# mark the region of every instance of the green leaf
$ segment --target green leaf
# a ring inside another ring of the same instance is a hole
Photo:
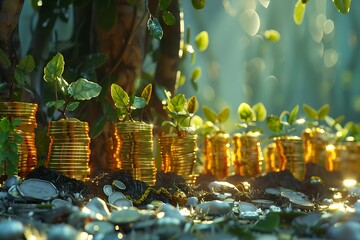
[[[19,126],[21,123],[21,119],[15,118],[14,120],[13,118],[11,125],[15,127]]]
[[[238,108],[238,112],[240,120],[244,122],[256,121],[256,116],[254,111],[249,104],[245,103],[241,103]]]
[[[316,120],[318,119],[318,115],[316,114],[318,114],[316,110],[310,106],[306,104],[303,104],[303,108],[305,112],[305,113],[308,117],[308,118],[312,120]]]
[[[198,103],[196,98],[197,97],[193,96],[188,100],[187,105],[187,112],[191,114],[193,114],[197,111],[198,107]]]
[[[0,48],[0,63],[5,67],[3,68],[7,68],[11,66],[11,64],[10,60],[4,51]]]
[[[208,48],[209,40],[208,32],[207,31],[203,31],[199,33],[195,38],[195,43],[199,51],[202,52],[206,50]]]
[[[214,123],[218,121],[218,117],[216,113],[211,109],[208,107],[204,105],[202,108],[202,110],[207,120],[213,123]]]
[[[318,119],[323,120],[327,115],[328,117],[330,107],[329,104],[324,104],[318,111],[317,113]]]
[[[204,8],[205,6],[206,0],[191,0],[192,4],[194,8],[199,10],[200,9]]]
[[[35,67],[35,63],[34,58],[30,55],[25,55],[20,61],[18,65],[16,65],[16,69],[17,68],[27,73],[29,73],[33,71]]]
[[[351,0],[333,0],[333,2],[338,10],[340,12],[344,14],[347,14],[350,10]]]
[[[132,102],[131,108],[134,109],[141,109],[145,107],[146,106],[146,102],[145,98],[141,97],[137,97],[135,96]]]
[[[162,39],[163,35],[163,30],[159,22],[156,18],[152,17],[148,19],[147,23],[147,27],[150,32],[150,35],[154,37],[156,39],[160,41]]]
[[[282,125],[280,121],[279,117],[272,115],[271,115],[267,117],[267,125],[270,130],[274,132],[281,132],[282,128]]]
[[[96,97],[100,94],[101,90],[101,86],[94,82],[92,82],[82,78],[80,78],[75,82],[71,83],[68,88],[69,93],[74,99],[79,100],[88,100],[92,98]]]
[[[175,120],[176,121],[180,122],[187,118],[189,118],[189,115],[187,114],[183,114],[174,112],[170,112],[169,115],[169,117]]]
[[[152,84],[148,84],[143,90],[141,94],[142,95],[140,96],[146,100],[146,105],[148,105],[151,99],[152,91]]]
[[[170,112],[180,112],[184,110],[186,103],[186,99],[184,94],[179,94],[170,99],[170,100],[167,107],[168,108]]]
[[[174,123],[170,121],[163,121],[162,124],[162,126],[171,125],[169,126],[176,127],[175,123]]]
[[[64,69],[65,62],[62,54],[61,53],[57,53],[47,64],[44,69],[44,80],[47,82],[53,82],[57,81],[58,78],[62,76]]]
[[[296,105],[292,110],[289,116],[289,121],[288,121],[290,125],[297,119],[297,115],[299,110],[299,105]]]
[[[104,115],[100,116],[90,129],[90,136],[91,138],[95,138],[101,134],[107,122],[107,117],[104,113]]]
[[[267,113],[265,105],[262,103],[260,102],[258,103],[254,105],[253,105],[252,109],[254,110],[257,122],[258,121],[264,121],[266,119]]]
[[[302,0],[298,0],[296,4],[295,5],[293,16],[293,17],[295,24],[300,25],[302,25],[301,24],[303,20],[306,8],[306,4],[303,3]]]
[[[13,138],[14,136],[14,143],[17,144],[21,144],[23,139],[22,136],[23,135],[18,134],[14,134]]]
[[[114,83],[111,86],[111,94],[112,98],[115,103],[115,106],[119,108],[127,108],[129,104],[129,97],[127,93],[118,85]]]
[[[202,69],[199,67],[195,67],[197,68],[194,68],[191,74],[191,81],[196,82],[201,78],[202,73]]]
[[[220,123],[224,123],[229,117],[230,113],[230,109],[227,107],[225,107],[219,114],[217,118]]]
[[[264,37],[268,40],[272,42],[278,42],[280,39],[280,33],[278,31],[271,29],[264,32]]]
[[[71,94],[69,92],[69,85],[67,81],[61,76],[59,77],[58,77],[56,81],[57,83],[58,88],[59,88],[62,93],[67,96],[67,95]],[[71,92],[71,89],[70,90]]]
[[[179,87],[184,85],[186,81],[186,76],[182,74],[177,78],[177,86]]]
[[[174,25],[176,21],[174,16],[171,12],[167,11],[163,11],[162,14],[162,18],[165,24],[169,26],[170,26]]]
[[[259,232],[266,233],[271,233],[279,226],[280,222],[280,218],[279,213],[275,212],[271,212],[267,214],[265,219],[257,222],[252,229]]]
[[[201,128],[204,124],[203,125],[203,120],[200,116],[196,115],[195,115],[191,118],[190,123],[193,128],[194,126],[196,130],[197,129]]]
[[[15,80],[18,84],[20,86],[24,86],[26,84],[30,84],[30,78],[25,71],[22,70],[18,68],[15,68],[14,75]]]
[[[110,30],[115,24],[117,20],[117,6],[115,5],[115,1],[111,0],[96,0],[94,10],[95,8],[95,19],[97,24],[101,27],[107,30]]]
[[[116,116],[120,119],[118,120],[123,120],[129,113],[130,112],[126,109],[128,108],[116,108],[115,110],[116,112]]]
[[[80,102],[71,102],[67,107],[66,109],[69,111],[72,111],[77,110],[75,109],[79,106]]]
[[[64,107],[65,105],[65,101],[63,100],[59,100],[57,101],[50,101],[46,103],[46,106],[51,108],[52,107],[56,108],[54,109],[59,109]]]
[[[159,3],[159,7],[161,11],[165,11],[170,5],[172,1],[173,0],[160,0]]]
[[[0,129],[2,132],[6,132],[10,131],[10,124],[9,120],[5,117],[3,117],[0,121]]]

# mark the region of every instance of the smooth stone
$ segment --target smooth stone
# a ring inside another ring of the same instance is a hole
[[[244,212],[240,212],[239,217],[240,219],[249,220],[255,220],[259,219],[259,214],[258,212],[246,211]]]
[[[108,198],[108,202],[111,204],[113,204],[116,200],[121,199],[126,199],[125,195],[123,193],[119,192],[113,192],[113,194],[112,192]]]
[[[281,208],[277,206],[273,205],[271,205],[270,207],[269,205],[269,210],[273,212],[281,212]]]
[[[327,232],[327,237],[328,235],[329,239],[345,239],[350,240],[355,239],[353,240],[360,239],[360,224],[357,222],[351,221],[347,221],[349,222],[339,223],[335,224],[335,225],[330,227]]]
[[[97,218],[99,217],[96,215],[100,214],[103,217],[108,217],[110,214],[110,212],[105,201],[100,198],[96,197],[92,199],[84,206],[90,210],[90,212],[89,214]]]
[[[227,203],[217,200],[211,200],[213,201],[204,202],[199,204],[195,209],[196,212],[199,213],[210,215],[224,215],[228,213],[232,210],[231,206]]]
[[[126,208],[133,207],[133,203],[130,200],[126,199],[118,199],[116,200],[114,201],[116,202],[111,203],[115,206],[121,208]]]
[[[104,234],[115,231],[114,226],[114,225],[108,222],[104,221],[94,221],[87,223],[84,228],[86,232],[91,233],[89,234],[95,235],[100,233]]]
[[[104,185],[103,187],[103,191],[106,196],[109,196],[114,192],[111,185]]]
[[[80,236],[82,236],[76,229],[69,225],[65,224],[61,224],[57,225],[52,225],[48,232],[47,240],[60,240],[58,239],[64,240],[75,240],[73,239],[80,240],[87,239]]]
[[[199,203],[199,201],[197,197],[191,196],[193,197],[189,197],[186,202],[186,206],[191,206],[196,207]]]
[[[179,210],[170,204],[164,204],[160,206],[159,206],[155,212],[153,213],[159,218],[165,217],[174,218],[179,220],[182,222],[183,222],[187,219],[179,212]]]
[[[238,209],[239,213],[246,212],[256,212],[258,208],[253,204],[246,202],[240,202],[237,207],[238,207]]]
[[[126,186],[122,181],[118,180],[114,180],[112,184],[112,185],[120,190],[125,190],[126,188]]]
[[[122,209],[117,211],[113,211],[110,216],[109,219],[110,222],[117,224],[124,224],[133,223],[139,220],[142,216],[140,212],[135,208],[130,208],[126,209]]]
[[[74,206],[69,202],[65,200],[61,199],[56,198],[58,199],[53,199],[51,202],[51,203],[53,206],[53,208],[59,208],[64,207],[71,208]]]
[[[12,240],[23,239],[24,226],[20,221],[14,220],[3,220],[1,221],[0,222],[0,239],[7,239]]]
[[[230,183],[222,181],[213,181],[208,184],[208,187],[211,192],[218,192],[216,193],[227,192],[238,193],[240,192],[236,186]]]
[[[20,181],[21,179],[17,176],[10,176],[12,177],[8,177],[5,182],[5,186],[7,190],[8,189],[12,186],[17,185]]]
[[[51,200],[55,198],[59,195],[59,193],[56,187],[50,182],[45,180],[33,178],[25,180],[24,180],[21,184],[17,186],[17,188],[21,195],[25,198],[36,200],[47,201]]]

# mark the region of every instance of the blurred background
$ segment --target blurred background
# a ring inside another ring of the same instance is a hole
[[[258,102],[263,102],[269,114],[279,115],[283,110],[291,110],[296,104],[300,104],[300,115],[304,116],[301,104],[305,103],[317,109],[326,103],[330,104],[330,116],[335,118],[341,115],[345,115],[345,122],[350,121],[358,122],[360,118],[360,64],[359,60],[360,52],[359,40],[360,36],[360,1],[352,1],[350,12],[345,15],[338,12],[331,0],[308,1],[304,18],[302,25],[295,25],[293,18],[293,12],[296,1],[272,0],[248,0],[244,1],[232,0],[207,1],[206,7],[200,11],[194,9],[189,1],[182,2],[184,12],[185,27],[190,26],[192,35],[196,35],[199,31],[208,31],[209,37],[209,46],[207,50],[196,55],[196,61],[194,65],[202,67],[202,78],[198,81],[199,87],[198,93],[188,83],[179,88],[179,92],[196,95],[201,105],[205,104],[217,111],[221,110],[224,106],[229,106],[231,111],[231,121],[227,121],[226,128],[230,132],[234,130],[234,123],[238,121],[237,108],[241,102],[246,102],[252,105]],[[280,33],[280,40],[276,42],[269,41],[264,36],[264,31],[274,29]]]

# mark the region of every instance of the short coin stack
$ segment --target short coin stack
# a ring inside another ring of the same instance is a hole
[[[303,154],[303,150],[302,139],[296,136],[286,136],[282,137],[273,138],[276,145],[279,161],[279,166],[280,170],[289,170],[295,178],[302,181],[305,176],[305,163]]]
[[[259,134],[253,134],[249,133],[245,134],[235,133],[232,138],[234,157],[234,169],[235,173],[242,176],[253,177],[260,173],[260,166],[263,160],[263,157],[259,140]]]
[[[115,166],[119,169],[122,169],[129,173],[134,179],[143,181],[144,182],[151,186],[155,186],[156,176],[156,172],[155,161],[153,155],[153,126],[142,122],[132,122],[121,122],[114,124],[113,132],[112,147],[113,154],[110,160],[114,162],[111,164]]]
[[[33,103],[17,102],[0,102],[0,117],[6,117],[11,120],[18,119],[21,121],[19,126],[17,128],[18,132],[22,137],[22,142],[19,147],[18,175],[22,177],[26,176],[26,175],[36,167],[37,161],[37,153],[35,141],[35,133],[34,131],[37,126],[36,117],[36,113],[39,105]]]
[[[306,163],[313,163],[318,164],[322,166],[326,166],[325,165],[327,157],[326,146],[329,144],[330,134],[323,129],[319,128],[306,128],[302,133],[303,144],[304,152],[304,159]]]
[[[204,152],[204,174],[210,174],[214,175],[217,179],[221,179],[228,176],[229,169],[231,157],[230,150],[230,138],[229,134],[218,133],[213,136],[207,136],[204,140],[204,148],[203,146]]]
[[[176,134],[170,134],[159,137],[160,150],[162,161],[162,170],[165,172],[172,172],[184,178],[188,184],[193,184],[196,179],[196,175],[193,174],[194,169],[197,158],[197,153],[198,149],[197,142],[197,135],[191,134],[187,134],[184,136],[179,136]]]
[[[90,138],[88,134],[89,130],[88,122],[83,122],[76,119],[63,119],[58,121],[53,121],[49,123],[48,134],[50,138],[50,142],[47,163],[48,167],[66,176],[79,180],[83,180],[89,177],[90,171],[89,165],[90,155]]]

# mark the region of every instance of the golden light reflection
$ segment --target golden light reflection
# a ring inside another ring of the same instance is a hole
[[[353,179],[345,179],[343,182],[343,186],[347,188],[349,188],[353,187],[357,184],[357,180]]]
[[[83,212],[87,214],[90,214],[91,212],[91,210],[86,207],[83,207],[82,209],[82,213]]]
[[[164,217],[165,216],[165,212],[160,212],[157,214],[157,218],[159,218],[159,219]]]

